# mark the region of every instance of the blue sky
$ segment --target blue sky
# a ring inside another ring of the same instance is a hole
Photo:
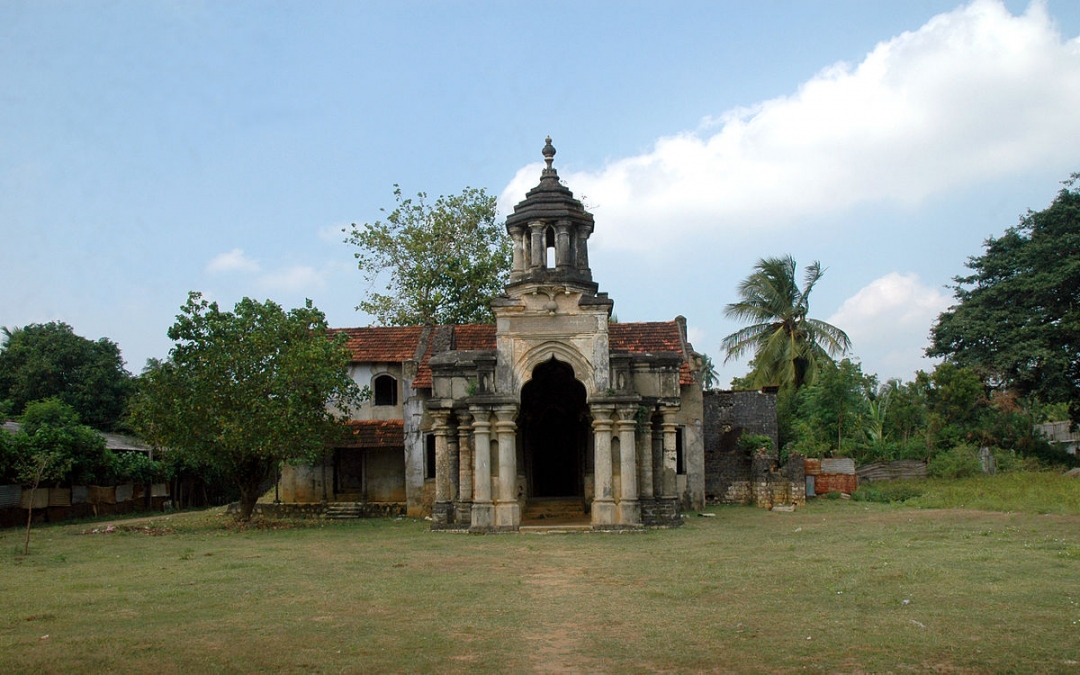
[[[504,215],[538,179],[544,136],[553,136],[560,175],[597,217],[590,252],[593,272],[622,321],[666,320],[685,314],[694,346],[721,363],[720,340],[738,327],[722,315],[757,258],[791,253],[801,266],[818,259],[828,270],[812,295],[811,314],[848,330],[865,371],[902,379],[932,365],[919,357],[932,321],[951,301],[947,285],[988,236],[998,236],[1027,210],[1045,208],[1080,160],[1080,4],[1065,0],[1026,2],[909,0],[792,2],[261,2],[0,0],[0,326],[65,320],[82,336],[116,340],[133,373],[171,348],[166,332],[191,289],[229,306],[245,295],[296,307],[310,297],[334,326],[367,325],[369,318],[353,309],[366,289],[340,228],[376,219],[393,201],[393,185],[434,196],[480,186],[499,196]],[[745,362],[722,367],[722,383],[746,372]]]

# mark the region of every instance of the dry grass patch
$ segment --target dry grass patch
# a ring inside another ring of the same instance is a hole
[[[429,532],[425,522],[385,520],[344,523],[285,523],[280,527],[227,530],[213,514],[157,519],[90,537],[87,525],[40,528],[30,556],[17,555],[18,532],[0,531],[0,672],[130,671],[181,672],[743,672],[834,671],[1080,672],[1080,516],[921,510],[878,504],[820,501],[791,515],[747,508],[715,508],[716,518],[689,518],[683,529],[635,534],[465,536]]]

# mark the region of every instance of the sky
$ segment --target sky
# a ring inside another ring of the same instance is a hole
[[[354,309],[367,290],[341,229],[377,220],[393,206],[393,187],[434,197],[479,186],[498,196],[503,218],[539,179],[545,135],[553,138],[559,175],[596,217],[589,255],[594,278],[613,300],[619,321],[661,321],[684,315],[695,350],[713,357],[723,386],[749,369],[745,360],[724,362],[720,341],[740,327],[723,313],[759,258],[792,255],[801,269],[816,260],[827,270],[810,296],[810,314],[846,330],[865,372],[906,379],[934,364],[923,357],[931,324],[952,303],[951,283],[987,238],[999,236],[1027,211],[1046,208],[1080,160],[1080,3],[929,0],[685,1],[413,2],[166,0],[0,0],[0,327],[63,320],[83,337],[116,341],[133,374],[172,347],[166,333],[191,290],[228,307],[245,296],[296,307],[309,297],[335,327],[368,325],[372,319]]]

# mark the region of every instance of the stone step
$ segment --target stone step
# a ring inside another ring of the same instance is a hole
[[[327,519],[356,519],[361,517],[362,513],[362,505],[357,503],[332,503],[327,506],[326,515]]]
[[[523,520],[561,520],[581,518],[585,518],[584,501],[580,498],[545,498],[537,499],[530,499],[523,514]]]

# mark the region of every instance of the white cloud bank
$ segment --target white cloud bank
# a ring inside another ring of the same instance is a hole
[[[801,218],[837,213],[858,204],[883,200],[912,205],[934,194],[1040,165],[1072,166],[1080,149],[1080,39],[1063,40],[1042,4],[1034,2],[1022,16],[1013,16],[999,0],[978,0],[954,11],[933,17],[922,27],[879,44],[857,66],[836,63],[802,85],[796,93],[708,119],[701,128],[659,139],[650,153],[611,162],[599,171],[560,174],[578,195],[587,195],[590,207],[620,229],[619,236],[605,239],[613,245],[646,248],[655,223],[665,222],[669,234],[687,236],[736,229],[783,226]],[[541,164],[532,164],[520,170],[501,196],[501,211],[506,214],[538,180]]]
[[[837,311],[826,321],[846,331],[852,340],[855,353],[859,355],[864,365],[864,372],[878,374],[882,380],[892,377],[910,379],[915,370],[931,368],[933,363],[922,355],[927,344],[930,327],[940,313],[950,306],[952,299],[940,290],[927,286],[914,274],[901,274],[893,272],[872,282],[845,301]]]
[[[238,272],[251,273],[258,272],[260,268],[259,264],[252,259],[246,256],[243,250],[239,248],[235,248],[228,252],[219,255],[212,259],[205,269],[209,273],[219,273]]]

